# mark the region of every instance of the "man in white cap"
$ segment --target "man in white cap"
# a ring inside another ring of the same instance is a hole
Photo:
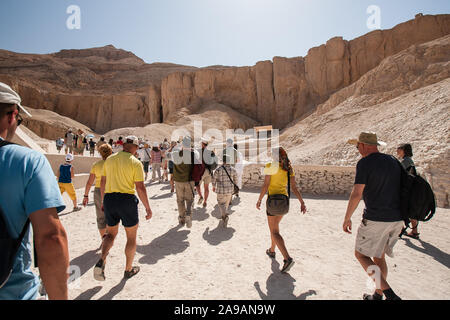
[[[385,255],[393,257],[393,248],[403,227],[403,222],[400,207],[400,197],[401,171],[396,159],[392,156],[378,152],[378,146],[386,146],[384,142],[378,140],[377,135],[371,132],[362,132],[357,139],[348,140],[348,144],[355,144],[362,157],[357,164],[355,182],[349,201],[343,225],[344,232],[351,233],[352,229],[351,218],[362,197],[365,204],[362,222],[357,232],[355,248],[355,256],[367,273],[376,281],[376,292],[370,295],[365,294],[362,299],[369,300],[382,300],[384,294],[387,300],[400,300],[390,287],[386,280],[388,272]]]
[[[108,157],[104,163],[100,189],[107,227],[106,228],[106,234],[103,239],[101,258],[94,268],[94,278],[99,281],[105,281],[105,269],[106,259],[118,233],[120,220],[126,231],[127,242],[125,248],[126,264],[124,274],[124,278],[129,279],[139,272],[141,268],[132,265],[136,250],[136,245],[137,231],[139,223],[138,206],[139,201],[135,195],[137,193],[145,208],[147,213],[146,218],[148,221],[152,216],[152,211],[150,207],[146,190],[144,183],[144,172],[142,163],[134,156],[139,146],[139,140],[134,136],[129,136],[124,139],[123,150]]]
[[[34,242],[40,275],[49,299],[68,299],[67,287],[69,259],[67,235],[58,217],[58,213],[64,210],[65,206],[58,187],[53,170],[45,156],[31,149],[8,143],[13,139],[17,127],[22,121],[21,112],[31,116],[21,105],[21,97],[7,85],[0,82],[0,230],[7,230],[8,234],[0,234],[1,238],[9,238],[18,239],[19,248],[13,256],[12,265],[11,273],[6,276],[2,273],[0,283],[0,300],[37,299],[40,284],[39,279],[31,270],[31,247],[29,229],[30,220],[33,230]],[[4,266],[10,258],[3,256],[5,252],[3,246],[0,252],[0,263]]]

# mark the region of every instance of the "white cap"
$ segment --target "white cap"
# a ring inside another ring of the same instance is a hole
[[[137,146],[139,146],[139,142],[137,137],[135,136],[127,136],[124,141],[124,143],[133,144]]]
[[[31,115],[21,104],[21,99],[19,95],[9,86],[4,83],[0,82],[0,103],[11,104],[17,105],[27,116],[31,117]]]
[[[153,147],[159,147],[159,146],[158,142],[154,142],[153,145]]]
[[[68,153],[65,158],[67,162],[72,162],[74,160],[74,156],[72,154]]]

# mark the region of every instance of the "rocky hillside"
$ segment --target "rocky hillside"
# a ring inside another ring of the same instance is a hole
[[[379,149],[383,152],[395,155],[397,146],[402,143],[411,143],[413,147],[414,160],[421,173],[425,174],[432,185],[440,206],[449,207],[450,178],[450,35],[442,38],[420,45],[413,46],[384,60],[380,65],[366,74],[352,85],[336,93],[325,103],[319,106],[314,113],[302,120],[292,123],[289,128],[283,131],[280,137],[280,143],[288,149],[291,160],[297,164],[350,165],[355,165],[360,156],[354,146],[346,143],[349,138],[357,138],[361,131],[375,131],[381,140],[387,142],[387,146]]]
[[[25,105],[38,109],[46,109],[76,120],[100,134],[114,129],[128,127],[140,127],[161,122],[173,125],[187,114],[194,114],[206,105],[212,103],[222,104],[262,124],[272,124],[277,128],[283,129],[291,122],[314,112],[316,107],[338,91],[356,82],[369,71],[377,67],[384,59],[410,47],[442,37],[450,33],[450,15],[417,15],[415,19],[401,24],[389,30],[374,31],[351,41],[338,37],[331,39],[324,45],[311,49],[306,57],[283,58],[278,56],[271,61],[262,61],[251,67],[234,67],[214,66],[202,69],[165,63],[147,64],[132,53],[109,46],[83,50],[64,50],[58,53],[45,55],[21,54],[0,50],[0,80],[12,85],[22,97]]]

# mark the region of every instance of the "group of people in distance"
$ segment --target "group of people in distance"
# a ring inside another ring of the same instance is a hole
[[[0,212],[6,223],[6,228],[15,238],[24,233],[9,279],[0,287],[0,299],[37,299],[40,280],[31,271],[32,253],[28,225],[32,226],[40,276],[50,299],[68,299],[67,287],[69,260],[67,235],[58,215],[66,206],[61,196],[72,176],[71,157],[66,158],[67,162],[59,172],[59,187],[48,161],[44,155],[30,149],[10,143],[18,126],[22,121],[21,112],[28,113],[22,106],[20,96],[6,84],[0,83]],[[362,132],[357,139],[347,141],[355,145],[362,158],[357,162],[355,182],[348,203],[342,226],[344,232],[351,233],[353,229],[351,219],[362,198],[365,204],[362,220],[357,232],[354,251],[356,258],[366,272],[374,268],[378,269],[379,283],[375,292],[363,296],[364,300],[400,299],[387,282],[388,272],[385,255],[391,256],[403,225],[400,209],[400,178],[401,168],[394,157],[380,152],[377,147],[384,144],[373,132]],[[140,200],[145,209],[145,219],[150,220],[153,216],[145,184],[145,157],[138,160],[141,142],[133,135],[123,139],[123,149],[115,153],[107,142],[97,148],[103,159],[93,165],[84,193],[83,205],[88,205],[90,189],[95,184],[94,196],[99,234],[101,238],[101,254],[93,270],[94,279],[101,281],[106,280],[105,269],[109,253],[119,231],[119,222],[124,226],[126,235],[124,278],[128,279],[136,275],[140,270],[139,266],[133,265],[139,221],[138,204]],[[178,206],[178,222],[190,228],[192,224],[192,209],[196,189],[204,207],[208,197],[206,186],[211,183],[217,199],[224,228],[229,222],[228,208],[233,195],[239,191],[237,170],[233,167],[237,157],[232,141],[228,141],[220,160],[213,151],[208,149],[208,140],[202,139],[202,149],[194,150],[191,137],[184,137],[179,143],[169,146],[168,166]],[[266,254],[273,259],[278,248],[285,260],[280,272],[288,272],[294,264],[280,231],[280,222],[289,209],[289,199],[291,189],[300,203],[300,210],[304,215],[307,211],[306,204],[298,187],[294,170],[287,153],[281,146],[272,151],[274,159],[264,167],[265,179],[255,207],[260,210],[264,198],[267,193],[266,210],[271,239]],[[397,149],[404,168],[415,172],[411,145],[402,145]],[[410,236],[418,237],[417,222]],[[198,187],[201,180],[205,185],[204,194]],[[78,206],[74,200],[74,210]]]

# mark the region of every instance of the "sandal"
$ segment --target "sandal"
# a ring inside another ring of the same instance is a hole
[[[270,249],[268,249],[267,248],[266,253],[270,258],[275,258],[276,252],[275,254],[275,250],[274,252],[270,251]]]
[[[98,281],[105,281],[106,279],[104,271],[105,269],[105,264],[103,260],[101,258],[97,263],[94,268],[94,279]]]
[[[140,271],[140,267],[136,266],[132,267],[131,271],[124,271],[124,278],[129,279],[134,276]]]
[[[420,233],[409,233],[405,234],[405,235],[414,239],[419,239],[419,237]]]

